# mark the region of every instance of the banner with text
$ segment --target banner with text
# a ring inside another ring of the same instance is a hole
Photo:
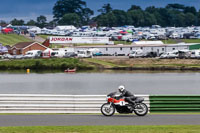
[[[107,37],[60,37],[54,36],[56,37],[50,37],[50,43],[59,44],[65,44],[69,43],[71,44],[75,43],[90,44],[108,44],[109,42],[109,38]]]

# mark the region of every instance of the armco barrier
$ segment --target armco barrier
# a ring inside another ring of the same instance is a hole
[[[176,95],[172,96],[162,95],[154,95],[149,97],[150,99],[150,112],[183,112],[200,112],[200,95],[190,95],[192,96],[184,95]]]
[[[106,95],[52,95],[24,94],[0,94],[0,113],[100,113],[100,108],[102,104],[106,102]],[[147,95],[139,95],[145,98],[145,102],[149,107],[149,96]]]

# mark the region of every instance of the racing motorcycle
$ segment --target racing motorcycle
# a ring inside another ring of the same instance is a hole
[[[118,92],[114,92],[107,95],[107,103],[104,103],[101,107],[101,113],[106,116],[111,116],[115,113],[115,109],[118,113],[123,114],[133,113],[133,112],[138,116],[145,116],[148,112],[148,108],[146,104],[144,102],[143,104],[144,98],[140,97],[136,97],[134,101],[135,101],[135,105],[132,105],[127,102],[126,102],[124,98],[116,97],[116,93]]]

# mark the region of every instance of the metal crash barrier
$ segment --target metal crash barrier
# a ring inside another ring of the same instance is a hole
[[[200,95],[172,95],[174,96],[166,95],[152,95],[154,96],[150,96],[150,112],[166,113],[169,112],[175,113],[178,112],[200,112]]]
[[[106,102],[106,95],[48,95],[28,94],[0,94],[0,113],[100,113],[100,108],[102,104]],[[149,108],[149,96],[147,95],[137,95],[145,98],[145,102],[148,106]]]

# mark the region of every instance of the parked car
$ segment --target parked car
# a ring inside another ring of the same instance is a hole
[[[12,57],[15,59],[24,59],[24,55],[16,55]]]
[[[178,58],[179,56],[178,51],[174,51],[170,52],[164,53],[159,57],[162,59],[169,59]]]
[[[2,58],[5,59],[14,59],[14,56],[13,56],[9,54],[4,54]]]
[[[93,56],[102,56],[103,55],[102,52],[97,52],[99,53],[94,53]]]
[[[69,52],[65,53],[66,54],[62,57],[66,58],[75,57],[78,55],[74,52]]]
[[[26,53],[24,57],[25,58],[40,58],[42,55],[42,51],[40,50],[33,50],[26,52]]]
[[[144,54],[141,56],[144,58],[152,58],[157,57],[157,53],[155,52],[148,52]]]

